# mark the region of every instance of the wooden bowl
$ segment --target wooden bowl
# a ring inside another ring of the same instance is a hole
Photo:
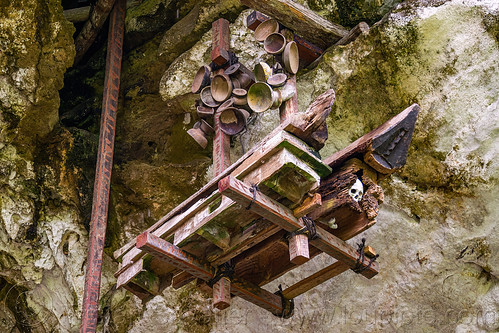
[[[211,86],[205,86],[201,91],[200,96],[202,101],[206,106],[211,107],[216,107],[221,103],[216,102],[213,98],[211,91]]]
[[[254,35],[256,40],[260,42],[263,42],[270,34],[275,33],[279,31],[279,24],[276,20],[272,19],[262,22],[255,30]]]
[[[283,52],[286,45],[286,39],[283,34],[277,33],[273,33],[269,35],[268,35],[264,42],[264,48],[266,52],[270,54],[275,55],[279,54]]]
[[[287,71],[293,74],[296,74],[299,68],[299,53],[297,45],[294,41],[290,41],[286,46],[283,53],[283,59],[284,65]]]
[[[210,74],[211,72],[209,67],[205,65],[204,65],[199,68],[199,69],[196,74],[193,81],[191,91],[195,94],[199,93],[201,90],[203,88],[210,84]]]
[[[234,108],[235,107],[230,107],[223,110],[220,115],[220,129],[225,133],[229,135],[235,135],[239,133],[246,127],[247,121],[249,114],[246,110]]]
[[[284,85],[287,79],[287,75],[282,73],[278,73],[280,74],[275,74],[268,78],[267,83],[274,87],[279,87]]]
[[[207,147],[208,142],[205,136],[203,131],[199,128],[192,128],[187,131],[187,132],[203,149]]]
[[[218,74],[213,77],[211,84],[211,93],[215,101],[220,102],[224,101],[231,96],[232,90],[232,82],[228,75],[224,74]]]
[[[257,82],[250,87],[248,91],[247,99],[249,107],[255,112],[259,113],[268,110],[272,106],[273,102],[273,91],[271,87],[267,83],[261,82]]]
[[[264,62],[260,62],[255,66],[254,70],[255,80],[259,82],[267,82],[267,80],[270,76],[272,72],[271,68],[268,64]]]

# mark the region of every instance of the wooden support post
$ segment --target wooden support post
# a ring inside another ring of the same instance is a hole
[[[136,247],[154,256],[171,265],[188,272],[192,275],[205,281],[212,279],[215,275],[215,268],[209,264],[201,261],[195,257],[170,243],[148,232],[145,232],[137,237]],[[231,293],[265,309],[276,315],[282,314],[282,303],[280,297],[246,281],[241,280],[234,278],[231,284]]]
[[[215,308],[222,310],[230,306],[231,300],[231,283],[229,279],[225,277],[223,277],[213,285],[213,301],[212,303]]]
[[[282,103],[280,107],[279,106],[280,116],[280,120],[281,124],[285,122],[291,118],[294,114],[298,112],[298,106],[296,88],[296,75],[291,75],[287,81],[286,84],[292,86],[295,91],[295,92],[294,96],[290,99]]]
[[[110,18],[108,40],[101,121],[93,199],[85,277],[85,285],[83,299],[80,332],[95,332],[97,328],[102,261],[106,231],[111,177],[113,162],[114,144],[120,80],[124,33],[126,0],[117,0]]]
[[[294,235],[289,238],[289,247],[290,261],[296,265],[300,265],[306,262],[310,259],[309,251],[309,247],[308,236],[304,234],[297,234],[299,235]]]
[[[305,226],[302,220],[295,217],[290,209],[275,201],[260,192],[252,193],[251,187],[231,176],[223,178],[219,183],[219,191],[242,205],[247,207],[251,202],[250,210],[279,226],[286,231],[293,232]],[[343,262],[351,268],[356,267],[357,261],[359,256],[356,250],[351,246],[318,226],[316,226],[317,238],[309,242],[320,250]],[[368,278],[374,277],[378,272],[378,265],[374,261],[370,266],[368,258],[364,258],[360,265],[365,268],[360,274]]]
[[[230,45],[229,22],[225,19],[221,18],[216,21],[212,23],[212,43],[211,60],[218,65],[223,65],[229,61],[229,53]]]
[[[288,132],[292,133],[313,147],[314,149],[319,150],[323,147],[328,137],[326,124],[326,120],[330,112],[335,99],[335,93],[333,89],[329,89],[317,97],[310,105],[305,112],[297,114],[293,117],[290,117],[289,125],[285,128]]]
[[[230,166],[230,136],[226,134],[221,130],[220,123],[220,116],[221,112],[216,112],[214,116],[214,122],[215,136],[213,146],[213,176],[217,176]],[[212,45],[211,60],[219,66],[223,65],[229,61],[230,36],[229,23],[226,19],[221,18],[212,23]],[[213,305],[220,309],[224,309],[230,305],[230,281],[226,279],[221,279],[213,285]]]
[[[287,288],[283,292],[283,296],[288,299],[292,299],[300,295],[330,279],[348,270],[349,266],[340,261],[338,261],[333,264],[323,269]]]

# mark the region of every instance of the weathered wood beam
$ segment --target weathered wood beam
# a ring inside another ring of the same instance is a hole
[[[296,88],[296,75],[292,74],[288,79],[286,83],[288,85],[295,91],[295,93],[292,98],[282,103],[279,108],[280,120],[281,123],[283,123],[287,120],[292,118],[294,115],[298,113],[298,106]]]
[[[301,36],[324,49],[333,44],[348,34],[348,30],[340,25],[328,21],[309,9],[291,0],[268,0],[264,1],[256,0],[241,0],[242,4],[259,11],[274,18],[287,27],[293,30]]]
[[[333,264],[326,267],[315,273],[310,276],[283,290],[283,296],[288,299],[292,299],[306,292],[328,280],[346,271],[350,268],[349,266],[340,261],[338,261]]]
[[[367,35],[369,32],[369,26],[368,24],[364,22],[360,22],[360,23],[350,30],[347,35],[346,35],[334,44],[334,46],[337,46],[346,45],[350,43],[356,39],[362,34],[363,35]],[[309,70],[314,68],[319,64],[322,59],[323,55],[322,54],[312,62],[307,68]]]
[[[178,289],[186,285],[190,282],[196,279],[193,275],[187,272],[183,271],[173,277],[172,282],[172,286],[174,289]]]
[[[348,146],[325,159],[324,162],[333,168],[338,167],[348,159],[354,157],[363,157],[365,162],[374,169],[382,174],[390,174],[398,170],[404,166],[406,161],[409,146],[411,141],[417,118],[420,108],[418,104],[413,104],[397,115],[389,120],[379,127],[358,139]]]
[[[219,182],[219,191],[242,205],[247,207],[251,202],[250,210],[254,212],[277,225],[288,232],[292,232],[306,226],[302,220],[295,217],[290,209],[286,207],[258,191],[254,194],[251,190],[251,187],[229,175]],[[309,241],[311,244],[320,250],[343,262],[352,268],[356,267],[358,258],[358,252],[350,245],[321,228],[316,225],[316,229],[318,238]],[[360,273],[365,277],[370,278],[374,277],[378,272],[378,265],[374,261],[369,267],[369,260],[365,259],[361,264],[365,269]]]
[[[147,232],[137,236],[137,242],[136,246],[140,249],[157,257],[169,264],[173,265],[183,270],[204,281],[208,281],[215,276],[215,268],[209,264],[198,259],[185,251],[162,239]],[[282,305],[280,297],[248,282],[233,278],[231,285],[231,293],[244,299],[269,311],[274,314],[279,315],[282,313]]]
[[[116,0],[99,0],[95,5],[89,19],[84,26],[75,40],[75,48],[76,52],[75,56],[74,65],[78,64],[81,60],[88,49],[90,48],[107,18]]]
[[[69,21],[74,23],[79,22],[83,22],[87,20],[88,20],[89,16],[90,16],[91,6],[86,6],[84,7],[74,8],[66,10],[63,11],[63,16]]]
[[[326,129],[325,135],[313,135],[322,129],[330,112],[335,99],[335,93],[333,89],[330,89],[317,97],[310,105],[305,112],[296,114],[289,118],[290,124],[284,129],[291,133],[292,133],[313,147],[314,149],[319,150],[323,147],[328,137],[327,132],[327,126]]]
[[[335,46],[344,45],[346,45],[358,38],[361,34],[368,34],[369,32],[369,25],[365,22],[360,22],[353,28],[349,31],[347,35],[346,35],[341,39],[337,42],[336,41]]]
[[[313,211],[322,205],[322,199],[320,194],[319,193],[315,193],[310,197],[306,198],[301,205],[293,210],[293,213],[295,217],[299,218],[304,216]]]

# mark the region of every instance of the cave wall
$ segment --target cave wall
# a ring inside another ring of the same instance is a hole
[[[168,289],[144,305],[128,291],[114,289],[116,264],[111,253],[160,218],[211,178],[211,149],[202,150],[185,132],[197,120],[189,85],[199,65],[209,63],[212,21],[222,16],[231,20],[231,48],[250,69],[257,61],[269,59],[244,24],[248,11],[236,1],[185,1],[151,0],[133,4],[128,10],[110,208],[104,260],[98,330],[108,332],[228,332],[309,331],[496,332],[499,328],[498,188],[499,84],[499,6],[494,0],[413,1],[299,1],[330,20],[351,27],[361,20],[371,23],[370,32],[348,45],[329,48],[316,68],[298,73],[299,108],[302,112],[313,99],[330,87],[336,91],[336,100],[328,120],[329,140],[321,152],[323,158],[342,148],[415,102],[422,106],[405,168],[382,183],[386,197],[375,226],[363,234],[380,255],[380,274],[370,281],[349,271],[297,298],[294,317],[282,320],[238,298],[227,311],[212,310],[209,297],[198,291],[192,283],[176,291]],[[0,332],[78,332],[80,316],[105,57],[105,43],[93,50],[86,61],[72,68],[74,26],[63,18],[61,2],[53,0],[4,1],[0,1],[0,254]],[[230,149],[234,160],[274,128],[278,121],[276,111],[265,112]],[[330,263],[330,258],[320,256],[265,287],[274,292],[279,284],[285,287]]]

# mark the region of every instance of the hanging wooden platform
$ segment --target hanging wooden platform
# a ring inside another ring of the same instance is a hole
[[[419,107],[413,105],[377,129],[367,134],[341,151],[322,161],[317,152],[298,137],[307,138],[303,114],[286,121],[250,151],[154,225],[114,254],[123,261],[116,273],[118,287],[124,287],[145,301],[169,286],[178,288],[197,278],[200,284],[213,282],[224,263],[230,262],[233,268],[228,289],[228,301],[217,303],[222,308],[228,306],[231,295],[240,297],[280,316],[291,316],[291,299],[349,269],[353,269],[369,279],[378,273],[378,264],[367,257],[372,250],[366,252],[366,257],[360,257],[356,247],[344,242],[374,225],[379,205],[383,199],[382,189],[377,184],[378,179],[390,174],[404,164]],[[282,291],[283,298],[261,287],[323,252],[339,261]],[[306,214],[315,221],[317,238],[311,239],[306,235],[293,233],[306,227]],[[349,192],[357,178],[364,184],[364,194],[361,200],[355,201]]]

